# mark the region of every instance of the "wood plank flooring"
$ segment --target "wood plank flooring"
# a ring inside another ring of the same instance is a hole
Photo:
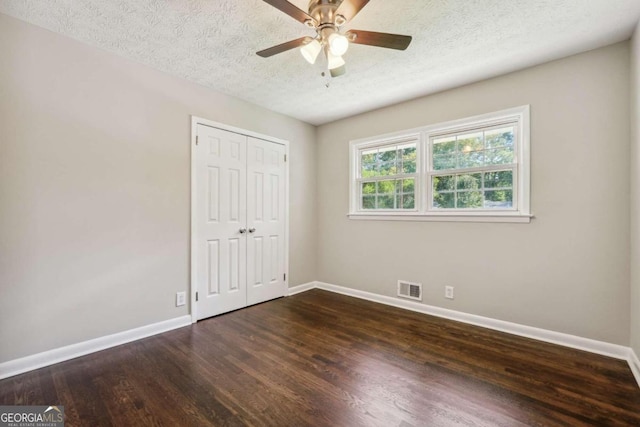
[[[314,290],[209,319],[187,327],[0,381],[0,405],[57,404],[65,406],[66,426],[243,426],[546,426],[615,425],[640,426],[640,391],[626,362],[322,291]]]

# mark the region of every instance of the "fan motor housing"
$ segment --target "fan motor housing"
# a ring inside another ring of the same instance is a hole
[[[318,27],[325,25],[335,25],[335,10],[339,7],[343,0],[310,0],[309,5],[309,15],[315,19],[318,23]]]

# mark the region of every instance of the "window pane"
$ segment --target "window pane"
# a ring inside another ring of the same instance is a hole
[[[433,208],[448,209],[455,208],[455,193],[434,193],[433,200]]]
[[[456,179],[457,185],[457,190],[476,190],[482,188],[482,173],[475,173],[477,174],[457,175]]]
[[[385,176],[390,175],[394,175],[398,173],[397,165],[395,161],[394,159],[394,161],[384,162],[380,163],[379,171],[379,175]]]
[[[402,187],[402,192],[406,193],[410,193],[413,194],[415,190],[415,180],[413,179],[406,179],[401,182],[403,182]]]
[[[513,188],[513,173],[510,169],[506,171],[486,172],[484,178],[484,188]]]
[[[416,172],[416,161],[414,160],[404,160],[402,169],[401,173],[411,174]]]
[[[417,151],[415,143],[410,145],[400,146],[398,148],[398,158],[401,159],[402,164],[402,168],[401,173],[416,173],[417,155]]]
[[[445,176],[435,176],[433,179],[433,187],[435,192],[446,191],[451,191],[455,189],[455,175],[447,175]]]
[[[458,151],[461,152],[468,153],[466,152],[476,151],[484,149],[483,136],[483,132],[478,132],[467,134],[457,136],[458,147]]]
[[[394,209],[394,198],[396,198],[392,195],[380,195],[382,196],[378,196],[378,203],[377,208],[380,209]]]
[[[376,169],[376,165],[374,165],[370,167],[363,167],[361,172],[361,176],[364,178],[368,178],[373,177],[378,175],[378,173]]]
[[[491,172],[480,172],[468,174],[433,176],[432,180],[433,196],[433,207],[441,209],[510,209],[513,205],[513,170]]]
[[[485,132],[485,144],[486,148],[492,148],[506,146],[513,146],[514,138],[514,126],[491,130]]]
[[[514,148],[514,126],[503,126],[505,127],[490,130],[465,133],[458,135],[431,139],[432,165],[433,170],[479,168],[489,165],[515,163]]]
[[[393,179],[361,183],[361,209],[415,209],[415,178],[407,178],[405,179]]]
[[[364,195],[362,198],[362,209],[375,209],[375,202],[376,198],[374,194],[373,196],[368,195]]]
[[[490,165],[501,164],[514,163],[514,153],[513,146],[503,146],[505,147],[490,149],[485,151],[485,164]]]
[[[361,152],[361,176],[366,178],[367,177],[377,176],[377,150],[366,150]]]
[[[397,191],[395,191],[396,184],[395,180],[389,180],[385,181],[381,181],[377,182],[377,193],[380,194],[393,194]]]
[[[444,138],[437,138],[433,140],[433,152],[434,156],[437,155],[447,155],[447,154],[451,155],[455,154],[456,150],[456,137],[446,137]]]
[[[414,209],[415,204],[414,201],[414,197],[413,195],[405,194],[398,194],[396,197],[396,209]]]
[[[397,162],[397,151],[395,146],[393,147],[380,149],[378,156],[379,162],[379,167],[380,175],[394,175],[398,173]]]
[[[411,144],[409,145],[399,146],[398,149],[401,153],[403,160],[413,160],[415,161],[417,157],[417,153],[416,146],[415,144]]]
[[[397,156],[397,150],[396,146],[392,146],[394,147],[389,147],[381,148],[379,151],[378,158],[380,162],[388,162],[395,163]]]
[[[376,187],[375,182],[365,182],[367,183],[362,183],[362,193],[363,195],[368,194],[375,194],[376,190]]]
[[[485,198],[484,207],[494,209],[508,209],[513,207],[513,190],[493,190],[491,191],[485,191]]]
[[[462,192],[457,192],[457,208],[465,209],[470,208],[479,208],[483,207],[483,197],[482,192],[478,191],[466,191]]]
[[[403,197],[403,201],[402,205],[398,205],[400,206],[404,209],[415,209],[415,198],[413,195],[409,195],[405,194]]]
[[[381,176],[391,176],[404,173],[411,174],[416,173],[417,169],[417,143],[409,143],[411,144],[394,145],[373,149],[364,150],[360,151],[360,162],[361,166],[360,175],[363,178],[367,178]]]
[[[363,165],[368,164],[375,164],[376,160],[377,150],[366,150],[361,152],[361,162]]]
[[[469,152],[461,152],[458,157],[458,168],[463,168],[480,167],[484,166],[484,151],[471,151]]]
[[[441,170],[454,169],[456,166],[456,154],[450,155],[433,155],[433,166],[434,170]]]

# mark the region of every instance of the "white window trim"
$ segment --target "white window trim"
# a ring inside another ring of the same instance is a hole
[[[350,141],[349,148],[350,181],[349,186],[350,200],[348,218],[358,220],[425,221],[481,222],[508,222],[529,223],[533,216],[530,210],[530,105],[526,105],[500,111],[378,136]],[[515,147],[517,177],[514,187],[514,200],[517,204],[516,208],[505,210],[437,210],[430,208],[431,193],[430,176],[441,172],[430,171],[430,138],[438,135],[501,124],[508,121],[519,121],[520,140]],[[416,209],[411,211],[402,210],[392,211],[387,210],[365,211],[360,209],[358,182],[359,158],[358,154],[359,150],[410,140],[417,140],[417,157],[418,161],[416,187]]]

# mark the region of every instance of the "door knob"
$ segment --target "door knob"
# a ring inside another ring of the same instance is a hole
[[[242,235],[243,234],[248,230],[245,228],[240,228],[239,231]]]
[[[255,228],[249,228],[249,233],[253,233],[257,230]]]

